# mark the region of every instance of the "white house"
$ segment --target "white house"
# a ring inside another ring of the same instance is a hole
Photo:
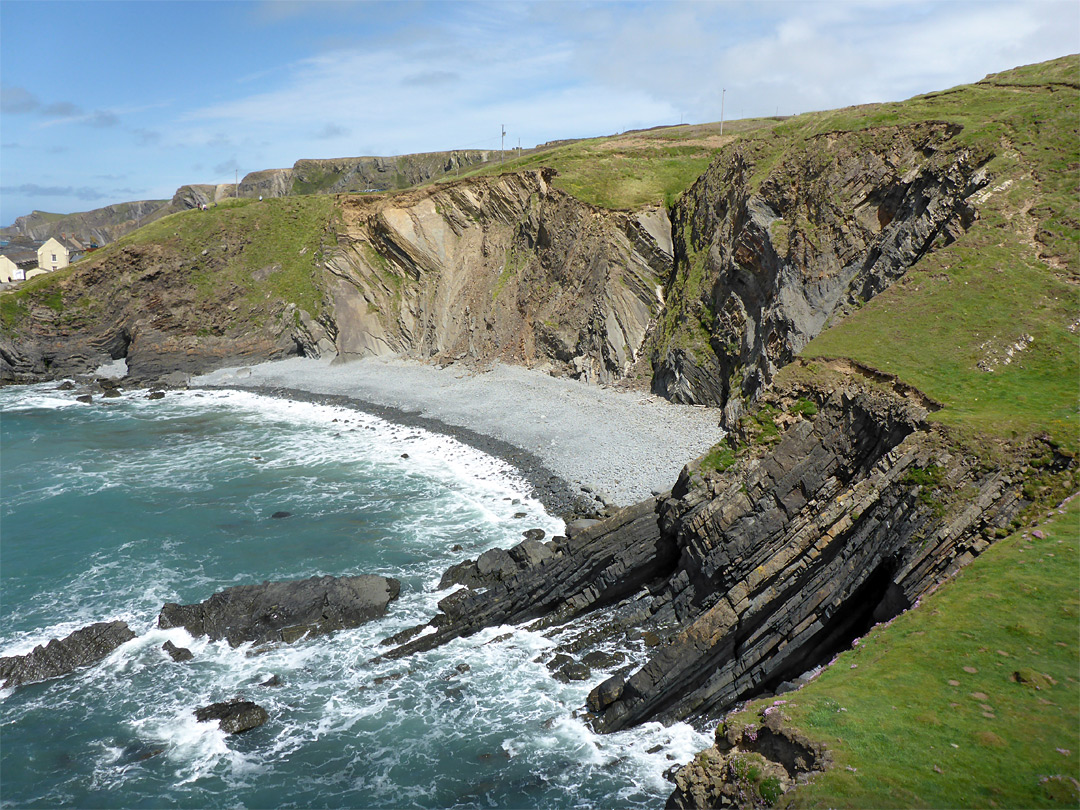
[[[45,272],[51,272],[67,266],[85,250],[82,245],[72,238],[66,235],[62,235],[58,238],[52,237],[38,248],[38,267]]]
[[[16,263],[6,256],[0,255],[0,283],[6,283],[24,280],[25,276],[25,271],[16,265]]]

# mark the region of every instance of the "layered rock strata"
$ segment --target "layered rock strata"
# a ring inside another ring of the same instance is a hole
[[[552,187],[550,169],[456,182],[382,199],[342,198],[344,232],[339,234],[337,251],[328,261],[337,350],[341,357],[397,353],[424,358],[497,360],[529,366],[548,365],[575,377],[602,382],[626,375],[642,357],[644,344],[661,306],[658,281],[671,271],[671,250],[666,213],[657,209],[630,214],[593,208]]]
[[[217,593],[203,602],[189,605],[167,603],[159,614],[158,625],[164,629],[182,626],[193,635],[205,635],[214,640],[224,638],[234,647],[246,642],[279,642],[290,643],[306,636],[315,636],[353,627],[385,614],[390,601],[397,599],[401,586],[397,580],[371,575],[352,577],[314,577],[302,580],[233,587]]]
[[[879,294],[932,249],[955,240],[978,217],[970,198],[989,181],[982,167],[991,156],[973,153],[958,143],[959,125],[928,121],[914,126],[819,134],[786,151],[773,143],[738,145],[720,155],[672,210],[675,269],[666,283],[668,308],[654,345],[654,391],[674,401],[730,407],[729,420],[831,320]]]
[[[427,635],[395,638],[389,657],[401,657],[492,625],[540,620],[536,626],[562,624],[589,611],[612,605],[606,640],[629,638],[629,630],[657,635],[648,661],[635,671],[619,671],[594,689],[587,702],[595,728],[610,732],[649,720],[669,721],[721,712],[740,700],[767,692],[826,661],[875,622],[890,618],[987,546],[996,529],[1007,524],[1022,504],[1017,486],[1006,473],[984,471],[972,459],[951,453],[946,442],[927,425],[922,405],[875,384],[850,381],[834,388],[776,395],[775,421],[765,438],[748,429],[729,469],[710,469],[709,456],[687,467],[670,496],[642,503],[554,545],[532,565],[516,566],[482,590],[460,589],[444,599]],[[814,397],[814,408],[795,409],[788,415],[778,406],[803,401]]]

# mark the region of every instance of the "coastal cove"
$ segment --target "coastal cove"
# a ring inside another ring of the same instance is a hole
[[[404,662],[374,661],[380,639],[435,614],[439,576],[450,564],[490,547],[514,545],[526,528],[542,528],[550,538],[563,528],[529,492],[548,473],[534,463],[532,481],[504,461],[416,425],[386,422],[353,409],[238,391],[171,391],[155,402],[139,389],[86,406],[52,384],[3,389],[5,626],[0,655],[16,655],[92,622],[125,619],[137,635],[101,664],[58,679],[4,691],[4,801],[95,806],[157,804],[165,797],[178,806],[301,804],[309,806],[533,806],[657,806],[671,789],[662,772],[709,742],[689,726],[654,724],[600,739],[572,716],[584,703],[592,681],[558,682],[543,662],[560,634],[497,627]],[[159,630],[154,619],[165,601],[196,602],[227,586],[324,574],[392,575],[402,581],[402,594],[385,618],[328,637],[258,650],[192,637],[184,629]],[[197,706],[242,695],[265,706],[272,719],[263,727],[232,739],[192,715]],[[174,663],[160,647],[168,640],[195,653],[193,662]],[[259,686],[277,674],[281,687]]]

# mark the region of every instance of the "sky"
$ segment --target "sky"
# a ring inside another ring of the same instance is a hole
[[[894,101],[980,79],[987,74],[1080,51],[1080,4],[1072,0],[816,0],[576,2],[504,0],[500,2],[324,2],[320,0],[0,0],[0,225],[36,209],[67,214],[129,200],[170,198],[179,186],[190,183],[225,183],[254,170],[291,167],[298,159],[400,154],[468,148],[499,149],[501,144],[528,147],[554,139],[604,135],[656,125],[720,120],[722,99],[726,120]]]

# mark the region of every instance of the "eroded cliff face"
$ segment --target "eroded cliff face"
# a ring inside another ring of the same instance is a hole
[[[254,318],[247,290],[236,284],[222,285],[215,296],[203,295],[193,275],[204,267],[219,268],[227,262],[232,249],[216,245],[212,255],[189,257],[157,244],[132,245],[107,255],[95,254],[79,266],[79,270],[57,278],[47,297],[30,301],[14,335],[0,333],[0,381],[24,383],[88,373],[113,360],[125,359],[132,381],[154,380],[173,373],[194,374],[220,366],[245,364],[284,357],[301,351],[301,337],[305,332],[294,307],[280,299],[272,300]]]
[[[383,199],[342,198],[344,230],[338,235],[338,249],[327,261],[337,349],[342,357],[394,353],[424,358],[497,360],[530,366],[539,365],[591,381],[606,381],[629,374],[641,356],[646,337],[660,309],[659,280],[670,272],[671,262],[666,215],[662,210],[629,213],[605,211],[587,205],[550,186],[551,172],[538,171],[456,182]]]
[[[397,658],[494,625],[536,620],[538,627],[567,622],[586,613],[601,618],[583,625],[599,628],[564,651],[578,654],[598,644],[632,649],[642,634],[653,634],[654,644],[643,664],[616,672],[593,689],[586,706],[595,728],[611,732],[653,719],[668,722],[696,716],[717,716],[739,701],[766,693],[824,663],[877,622],[891,618],[980,553],[1023,506],[1017,474],[988,468],[956,449],[926,421],[927,403],[905,387],[855,374],[836,377],[831,386],[807,385],[772,393],[733,440],[737,447],[723,464],[712,454],[687,466],[670,496],[639,504],[592,527],[552,542],[543,550],[523,547],[509,552],[516,564],[485,576],[491,565],[477,565],[480,575],[443,601],[427,635],[388,640],[398,646],[387,654]]]
[[[459,181],[387,197],[341,196],[324,204],[333,210],[330,222],[311,220],[328,230],[303,236],[316,247],[307,302],[291,299],[289,287],[275,284],[284,257],[264,249],[262,233],[287,226],[313,206],[280,200],[185,214],[177,229],[206,230],[194,251],[183,246],[184,235],[166,230],[163,243],[132,244],[91,258],[54,280],[49,292],[20,301],[17,320],[0,339],[0,372],[5,380],[22,382],[88,372],[111,359],[126,358],[131,375],[144,380],[172,372],[200,373],[225,365],[274,359],[293,353],[353,357],[394,353],[423,359],[501,361],[539,367],[591,381],[605,382],[635,373],[646,375],[644,345],[661,307],[660,279],[671,274],[670,228],[665,211],[613,212],[591,207],[552,187],[548,170]],[[264,268],[251,263],[251,253],[267,257]]]
[[[9,230],[12,235],[35,241],[42,241],[65,234],[71,235],[85,245],[104,245],[174,210],[168,200],[146,200],[116,204],[93,210],[59,217],[38,211],[17,218]]]
[[[676,268],[665,284],[669,306],[654,342],[654,391],[674,401],[728,407],[730,421],[827,323],[881,292],[930,251],[959,237],[978,216],[969,198],[988,181],[981,167],[990,156],[973,153],[956,142],[961,127],[936,121],[917,125],[818,135],[774,156],[763,147],[735,146],[722,154],[672,210]]]

